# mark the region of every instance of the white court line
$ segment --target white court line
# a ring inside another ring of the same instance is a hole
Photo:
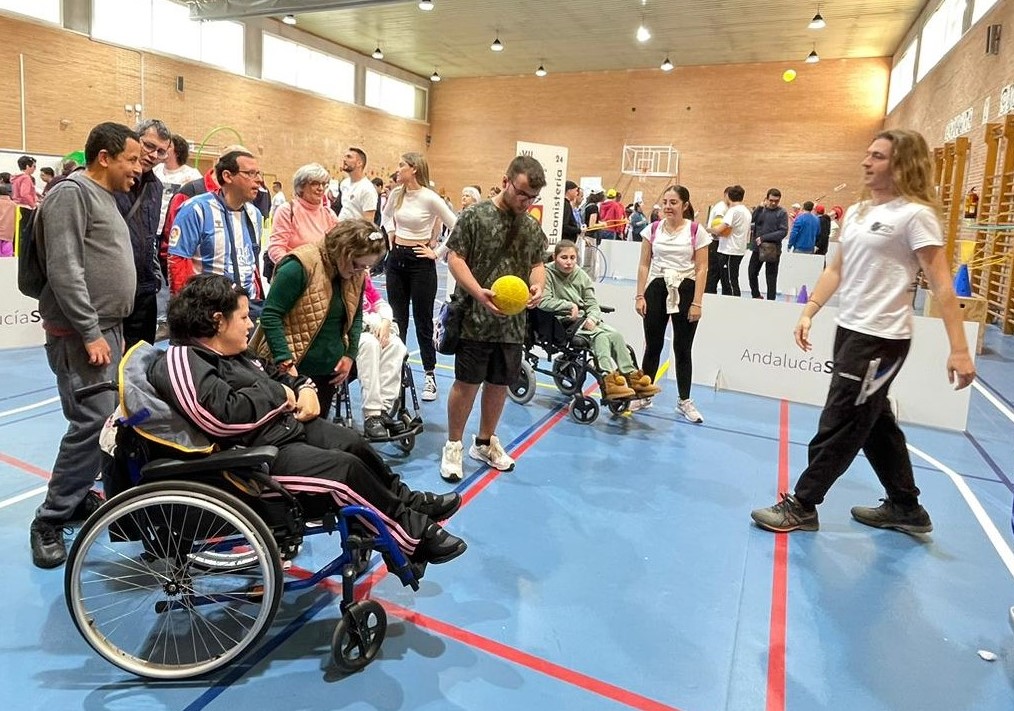
[[[977,390],[1004,415],[1012,422],[1014,422],[1014,413],[1002,402],[984,387],[974,380],[972,386]]]
[[[3,417],[16,414],[34,409],[58,402],[59,402],[59,397],[57,396],[34,403],[2,412],[0,412],[0,417]]]
[[[49,485],[44,485],[25,492],[16,496],[0,501],[0,509],[7,507],[46,492]]]
[[[967,483],[960,475],[937,460],[908,443],[908,450],[922,459],[949,477],[971,510],[977,521],[1010,573],[1014,578],[1014,553],[1009,546]]]

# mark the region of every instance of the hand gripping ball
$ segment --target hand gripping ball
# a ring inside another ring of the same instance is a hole
[[[493,293],[492,301],[501,311],[510,316],[521,313],[526,307],[530,295],[528,287],[524,280],[514,275],[503,275],[492,284],[491,289]]]

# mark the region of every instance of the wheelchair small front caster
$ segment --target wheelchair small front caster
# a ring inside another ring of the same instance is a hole
[[[400,438],[397,442],[398,446],[402,449],[405,454],[410,454],[415,445],[415,435],[408,435]]]
[[[332,640],[332,650],[334,661],[338,669],[345,673],[351,673],[361,670],[376,658],[386,634],[387,616],[382,606],[374,600],[362,600],[349,605],[335,629]]]
[[[598,418],[600,410],[599,406],[595,400],[586,396],[580,395],[575,397],[571,405],[570,412],[570,417],[576,422],[580,424],[591,424]]]
[[[630,402],[629,400],[622,400],[618,401],[607,401],[607,407],[613,415],[621,415],[628,411]]]

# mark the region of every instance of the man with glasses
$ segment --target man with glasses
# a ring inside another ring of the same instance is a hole
[[[254,156],[245,150],[233,150],[222,155],[215,166],[215,176],[220,189],[200,194],[186,201],[179,210],[170,230],[168,256],[171,294],[177,294],[191,277],[199,273],[222,274],[247,290],[250,295],[251,319],[256,322],[264,296],[257,266],[257,256],[261,238],[262,214],[251,202],[256,198],[263,175]]]
[[[515,463],[502,446],[496,432],[509,386],[516,381],[521,365],[527,315],[506,316],[493,302],[490,287],[497,278],[506,275],[519,276],[529,284],[528,308],[533,308],[541,299],[545,277],[543,257],[548,241],[537,221],[527,213],[546,183],[543,167],[531,156],[518,156],[511,163],[503,180],[503,190],[490,200],[473,205],[461,213],[447,242],[449,270],[457,283],[456,294],[466,299],[467,309],[455,358],[455,380],[448,398],[448,439],[442,452],[441,477],[450,482],[461,481],[464,428],[481,385],[482,393],[479,430],[468,451],[470,457],[501,471],[513,470]]]
[[[154,344],[156,334],[157,308],[157,296],[162,284],[162,275],[158,260],[158,246],[163,194],[163,186],[153,169],[164,162],[172,145],[172,135],[165,123],[157,119],[147,119],[138,124],[135,130],[140,139],[142,173],[129,192],[115,194],[117,206],[129,229],[136,275],[136,290],[134,307],[131,313],[123,322],[124,342],[126,349],[143,340]]]
[[[761,268],[760,247],[762,243],[773,244],[776,251],[775,258],[764,263],[768,300],[775,300],[777,292],[777,277],[782,241],[788,233],[788,216],[785,210],[779,206],[781,194],[777,188],[772,188],[767,193],[765,202],[754,210],[752,221],[754,246],[748,268],[748,277],[752,298],[763,299],[759,287],[759,273]]]

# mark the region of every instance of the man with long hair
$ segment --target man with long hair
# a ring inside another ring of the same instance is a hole
[[[916,132],[894,128],[877,134],[862,161],[864,188],[859,203],[848,210],[841,231],[841,248],[822,273],[794,330],[798,347],[809,352],[811,319],[835,292],[841,293],[834,348],[832,380],[817,432],[809,444],[809,463],[795,485],[795,494],[783,493],[779,504],[751,512],[758,526],[776,532],[819,529],[816,507],[862,449],[888,495],[878,507],[852,507],[851,516],[864,525],[925,534],[932,530],[931,518],[921,505],[904,436],[888,402],[888,390],[908,355],[912,333],[912,293],[918,271],[922,269],[939,304],[949,342],[948,377],[957,390],[969,386],[976,374],[968,348],[942,237],[929,148],[924,138]]]

